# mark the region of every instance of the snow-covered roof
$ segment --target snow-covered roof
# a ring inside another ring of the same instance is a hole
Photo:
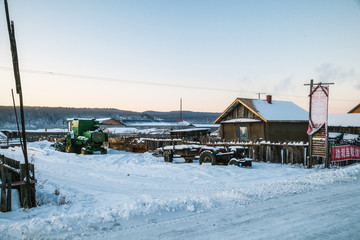
[[[298,106],[292,102],[288,101],[274,101],[270,104],[265,100],[254,100],[252,101],[257,112],[264,118],[269,121],[307,121],[309,117],[309,113],[305,110]]]
[[[237,106],[242,105],[248,109],[261,119],[264,121],[308,121],[308,112],[292,102],[288,101],[284,101],[274,100],[270,103],[265,100],[257,99],[237,98],[213,123],[219,123],[234,110]]]
[[[151,126],[166,127],[183,126],[188,126],[191,124],[183,120],[183,122],[127,122],[126,125],[129,126]]]
[[[197,128],[219,128],[220,126],[220,124],[191,124],[193,125]]]
[[[242,123],[257,122],[261,122],[261,120],[256,119],[242,118],[238,118],[236,119],[232,119],[223,121],[220,123]]]
[[[360,127],[360,113],[353,113],[349,114],[329,114],[328,119],[328,126],[333,126],[352,127]]]
[[[96,121],[98,121],[100,123],[106,122],[107,121],[111,119],[112,118],[99,118],[101,119],[96,119]]]

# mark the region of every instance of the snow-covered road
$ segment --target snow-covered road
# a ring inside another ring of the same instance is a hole
[[[262,239],[360,239],[360,186],[359,182],[347,184],[338,184],[332,185],[318,191],[277,198],[256,202],[243,206],[218,208],[201,214],[195,213],[184,214],[177,217],[173,216],[162,220],[153,219],[149,222],[138,225],[130,225],[114,230],[88,235],[89,239],[98,239],[101,235],[108,239],[247,239],[251,240]]]
[[[339,169],[308,169],[298,166],[254,162],[253,168],[241,168],[233,166],[213,166],[209,164],[198,165],[198,163],[184,164],[165,163],[162,158],[155,157],[149,153],[139,154],[109,150],[109,154],[88,156],[55,152],[47,141],[29,144],[29,158],[35,164],[37,180],[37,196],[40,206],[29,210],[17,209],[8,213],[0,213],[0,239],[102,239],[104,235],[108,239],[209,239],[301,239],[338,238],[355,239],[359,232],[356,227],[359,223],[360,164],[354,165]],[[21,151],[19,147],[7,150],[0,150],[0,153],[15,159],[22,160]]]

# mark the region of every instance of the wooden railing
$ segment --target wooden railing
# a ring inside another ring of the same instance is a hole
[[[20,200],[20,205],[25,208],[32,207],[36,207],[35,183],[36,184],[34,164],[28,164],[30,174],[29,185],[25,180],[26,177],[25,164],[21,164],[21,162],[8,158],[3,155],[0,155],[0,168],[1,190],[1,196],[0,211],[4,212],[11,211],[11,199],[12,197],[11,190],[16,188],[19,192]]]

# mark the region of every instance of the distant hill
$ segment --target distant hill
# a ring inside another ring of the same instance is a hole
[[[183,111],[182,114],[182,118],[187,121],[191,123],[213,123],[214,120],[219,117],[220,113],[202,112]],[[180,119],[180,111],[161,112],[153,111],[145,111],[144,113],[153,117],[156,119],[160,119],[164,121],[179,121]]]
[[[113,109],[87,108],[73,108],[51,107],[25,107],[24,109],[26,125],[27,129],[52,128],[62,128],[66,127],[66,118],[103,118],[110,117],[119,120],[123,119],[132,120],[152,120],[153,118],[143,113]],[[7,106],[0,106],[0,129],[17,129],[16,125],[15,116],[14,112],[13,107]],[[20,116],[18,109],[18,117]]]
[[[154,121],[160,119],[164,121],[178,121],[180,115],[179,111],[164,112],[148,111],[142,113],[140,112],[127,111],[109,108],[108,109],[96,108],[74,108],[52,107],[24,107],[26,126],[27,129],[55,128],[66,128],[66,118],[105,118],[110,117],[119,120],[146,121]],[[183,119],[191,123],[212,123],[219,115],[219,113],[209,113],[199,112],[183,111]],[[14,111],[12,106],[0,106],[0,129],[17,129],[15,118]],[[18,108],[18,117],[20,116]]]

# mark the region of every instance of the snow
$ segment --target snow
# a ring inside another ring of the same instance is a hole
[[[353,113],[349,114],[329,114],[328,119],[328,126],[334,126],[353,127],[360,127],[360,113]]]
[[[329,132],[329,138],[337,138],[341,136],[342,136],[343,133],[333,132]]]
[[[307,111],[298,106],[292,102],[288,101],[273,101],[270,105],[266,100],[262,100],[258,99],[259,100],[253,100],[253,103],[256,109],[260,115],[264,118],[269,121],[308,121],[309,115]]]
[[[170,131],[174,133],[179,132],[192,132],[196,131],[194,132],[199,131],[208,131],[211,129],[207,128],[190,128],[192,129],[188,129],[174,130]]]
[[[139,129],[131,127],[108,127],[110,128],[105,128],[104,131],[105,132],[112,134],[139,134],[137,133],[144,134],[169,134],[169,130],[165,129],[150,128],[148,129]]]
[[[349,134],[345,133],[343,137],[343,140],[355,140],[360,137],[359,136],[358,134]]]
[[[96,122],[97,120],[100,124],[105,122],[111,119],[112,118],[99,118],[101,119],[96,119]]]
[[[192,124],[197,128],[219,128],[220,126],[220,124]]]
[[[0,141],[6,141],[7,140],[7,136],[1,132],[0,133]]]
[[[29,159],[35,166],[37,181],[37,199],[41,206],[27,210],[19,209],[6,213],[0,213],[0,239],[217,239],[222,238],[231,239],[358,239],[360,218],[358,204],[360,187],[360,163],[343,168],[321,169],[307,169],[301,166],[275,164],[260,162],[253,162],[253,168],[241,168],[234,166],[216,166],[194,163],[182,164],[165,163],[162,157],[156,157],[147,152],[143,154],[109,150],[107,155],[80,155],[58,152],[53,149],[48,141],[29,143]],[[8,149],[1,149],[0,154],[22,161],[22,154],[20,146]]]
[[[190,125],[190,123],[186,121],[181,121],[183,122],[130,122],[126,123],[127,126],[134,127],[185,127]]]
[[[112,134],[136,134],[138,133],[138,129],[130,127],[113,127],[109,128],[105,128],[104,131]]]
[[[55,133],[62,132],[66,133],[67,131],[67,129],[53,128],[55,129],[40,129],[30,130],[26,130],[26,132],[42,132],[40,133],[46,132]]]
[[[241,123],[256,122],[261,122],[261,121],[256,119],[242,118],[238,118],[236,119],[232,119],[223,121],[220,123]]]

